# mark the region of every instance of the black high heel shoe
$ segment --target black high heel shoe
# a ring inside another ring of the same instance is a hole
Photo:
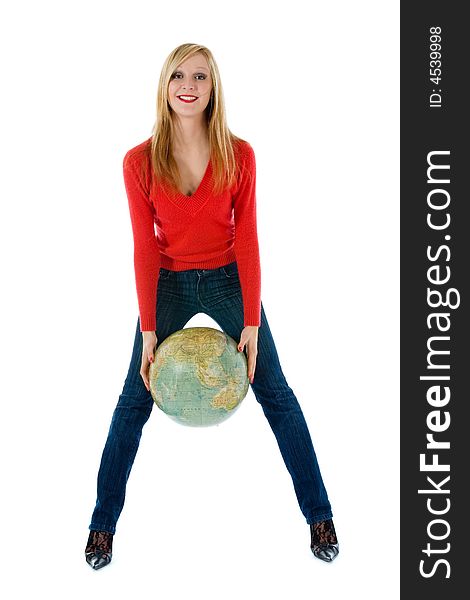
[[[85,552],[86,561],[93,569],[97,570],[109,564],[112,558],[112,552],[113,534],[105,531],[90,530],[90,531]]]
[[[311,535],[311,550],[316,557],[326,562],[331,562],[335,559],[339,552],[339,546],[332,518],[324,521],[318,522],[310,525]]]

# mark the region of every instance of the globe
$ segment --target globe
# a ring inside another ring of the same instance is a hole
[[[158,347],[155,353],[155,361],[150,365],[149,374],[150,389],[153,399],[158,407],[171,418],[180,424],[196,427],[205,427],[219,424],[229,418],[237,410],[248,391],[247,360],[243,352],[238,351],[237,343],[224,332],[210,327],[190,327],[178,331],[167,337]]]

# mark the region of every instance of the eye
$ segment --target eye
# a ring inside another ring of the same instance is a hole
[[[184,75],[181,72],[177,71],[178,72],[174,72],[171,77],[173,79],[178,79]],[[198,79],[205,80],[207,77],[207,75],[203,73],[198,73],[194,76]]]

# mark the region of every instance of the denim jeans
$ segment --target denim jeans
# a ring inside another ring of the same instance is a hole
[[[261,322],[258,332],[258,351],[252,389],[276,438],[282,457],[291,476],[298,503],[308,524],[332,518],[331,507],[322,478],[309,431],[301,408],[282,371],[277,352],[264,309],[261,302]],[[148,420],[154,404],[151,394],[145,387],[140,372],[143,345],[138,318],[130,364],[123,388],[113,414],[99,469],[97,481],[97,500],[88,529],[115,533],[117,521],[124,505],[126,484],[139,446],[143,427]],[[157,306],[157,347],[171,334],[183,328],[194,315],[201,312],[210,316],[222,329],[238,343],[243,326],[243,300],[236,261],[218,268],[175,271],[161,268],[158,283]]]

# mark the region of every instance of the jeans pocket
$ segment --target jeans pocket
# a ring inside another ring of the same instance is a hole
[[[169,278],[171,275],[171,270],[166,269],[162,267],[160,269],[159,275],[159,279],[164,280],[169,279]]]
[[[233,262],[228,264],[222,267],[221,268],[222,272],[224,273],[227,278],[236,278],[238,275],[238,270],[236,261]]]

